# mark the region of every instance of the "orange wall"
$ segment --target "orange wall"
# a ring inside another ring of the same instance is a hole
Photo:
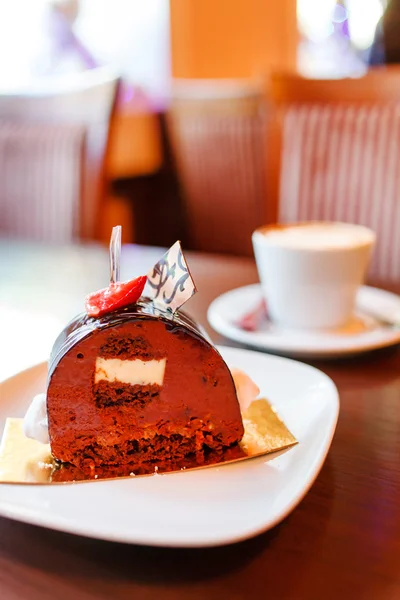
[[[244,78],[264,75],[271,70],[296,70],[297,31],[296,16],[296,0],[170,0],[172,71],[173,76],[179,78]]]

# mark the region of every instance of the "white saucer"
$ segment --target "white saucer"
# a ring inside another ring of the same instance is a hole
[[[184,472],[116,480],[57,485],[0,484],[0,516],[63,531],[106,540],[149,545],[192,547],[215,546],[245,539],[273,527],[292,511],[308,491],[321,468],[330,446],[335,429],[339,410],[338,393],[332,381],[322,372],[301,363],[246,350],[221,347],[220,351],[229,366],[235,366],[247,372],[260,388],[261,394],[271,401],[299,443],[289,450],[228,465]],[[33,395],[46,389],[47,365],[43,363],[0,384],[0,436],[7,417],[23,417]]]
[[[348,326],[340,330],[328,330],[321,332],[312,332],[281,328],[266,321],[257,332],[244,331],[235,324],[238,319],[258,304],[261,299],[261,289],[259,284],[234,289],[222,295],[212,302],[208,311],[208,320],[212,327],[219,333],[232,340],[257,349],[290,356],[314,358],[331,358],[360,353],[400,343],[400,328],[386,326],[370,315],[379,315],[379,318],[389,318],[400,314],[400,296],[373,287],[365,286],[360,288],[357,299],[357,310]]]

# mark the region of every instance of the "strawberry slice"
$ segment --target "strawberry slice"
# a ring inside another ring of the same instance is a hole
[[[236,325],[240,328],[246,331],[254,332],[258,330],[264,321],[268,320],[268,311],[266,303],[263,298],[255,307],[253,307],[236,321]]]
[[[92,293],[85,298],[85,304],[87,315],[94,317],[98,317],[118,309],[134,303],[140,298],[147,280],[147,276],[140,276],[135,279],[126,282],[116,283],[111,283],[108,287]]]

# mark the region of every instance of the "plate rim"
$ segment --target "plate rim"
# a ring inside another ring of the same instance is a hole
[[[85,529],[84,525],[75,523],[72,529],[69,522],[63,522],[61,518],[57,517],[56,522],[48,521],[45,514],[32,514],[29,510],[25,512],[19,508],[11,507],[9,501],[0,499],[0,516],[24,523],[70,534],[112,542],[128,544],[136,544],[153,547],[188,548],[200,548],[221,546],[239,542],[256,536],[273,528],[285,519],[301,502],[312,487],[324,464],[332,444],[337,425],[340,409],[340,399],[338,390],[332,379],[321,370],[296,360],[280,356],[266,355],[265,360],[276,362],[285,362],[295,363],[302,368],[316,373],[326,381],[329,386],[331,411],[329,424],[321,453],[311,462],[311,474],[304,485],[290,500],[284,511],[278,513],[273,520],[267,520],[257,527],[249,528],[244,532],[235,534],[220,535],[214,538],[193,541],[185,540],[172,540],[167,541],[161,537],[157,539],[151,539],[133,534],[133,536],[116,534],[97,532],[91,527]],[[29,372],[38,371],[38,375],[47,369],[47,362],[44,361],[21,371],[0,382],[0,388],[13,380],[17,380]],[[217,349],[223,354],[226,350],[232,354],[250,353],[260,357],[264,355],[253,350],[217,345]],[[0,491],[3,486],[18,486],[26,489],[26,484],[11,483],[9,484],[0,484]],[[106,479],[95,483],[106,483]]]
[[[216,297],[210,304],[207,311],[207,318],[208,322],[215,331],[227,339],[240,344],[246,348],[272,354],[297,360],[304,358],[317,359],[333,359],[348,356],[354,356],[371,351],[389,347],[396,345],[400,343],[400,329],[396,330],[391,330],[388,326],[388,337],[375,342],[371,342],[367,344],[349,347],[323,348],[295,348],[279,346],[274,345],[273,341],[270,343],[264,343],[257,339],[252,338],[252,332],[243,331],[224,320],[216,306],[229,295],[247,289],[252,288],[256,289],[261,287],[260,283],[255,283],[231,289]],[[364,289],[373,290],[398,299],[400,305],[400,296],[392,292],[373,286],[364,285],[359,288]]]

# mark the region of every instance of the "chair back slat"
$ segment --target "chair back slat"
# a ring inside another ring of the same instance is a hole
[[[186,83],[185,93],[181,93],[179,86],[175,91],[168,120],[179,176],[184,192],[185,212],[189,246],[197,250],[244,255],[252,255],[251,232],[265,222],[265,181],[264,132],[265,120],[263,94],[245,83],[238,84],[231,89],[222,82],[209,83],[206,95],[198,82]]]
[[[400,87],[399,71],[371,73],[370,83],[379,86],[379,79],[393,76],[398,90],[398,101],[386,80],[373,97],[366,77],[360,79],[359,89],[352,100],[347,85],[356,90],[357,80],[346,80],[319,83],[289,76],[286,84],[282,75],[277,78],[275,93],[272,85],[275,113],[275,124],[278,123],[280,134],[279,200],[277,214],[277,220],[284,223],[312,220],[340,221],[365,225],[373,229],[378,236],[369,275],[372,280],[396,283],[400,281]],[[298,95],[294,82],[300,81]],[[360,90],[366,90],[364,102]],[[386,100],[382,90],[388,90]]]
[[[52,80],[45,86],[27,93],[0,95],[0,230],[3,235],[44,241],[65,242],[80,239],[99,239],[101,218],[107,193],[105,169],[119,81],[105,69],[96,69],[76,76]]]
[[[0,235],[36,240],[46,240],[50,242],[66,243],[79,238],[79,206],[82,177],[82,158],[84,150],[85,130],[82,126],[64,124],[60,125],[48,124],[40,126],[28,123],[0,121]]]

